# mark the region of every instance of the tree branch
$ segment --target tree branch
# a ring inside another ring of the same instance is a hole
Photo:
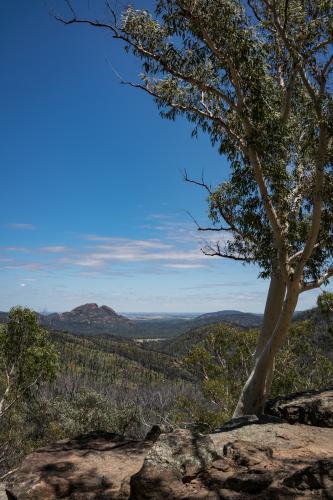
[[[192,105],[178,103],[171,100],[162,95],[157,93],[153,90],[147,85],[137,84],[127,81],[123,81],[120,83],[136,88],[140,89],[144,91],[150,95],[163,102],[168,106],[172,108],[177,109],[182,112],[187,113],[191,113],[195,115],[198,115],[205,119],[210,120],[216,123],[230,135],[240,147],[243,147],[243,142],[241,138],[230,128],[227,122],[226,122],[219,116],[207,113]]]
[[[232,220],[232,216],[229,216],[221,205],[222,204],[218,204],[217,207],[219,213],[222,219],[226,220],[225,221],[229,226],[230,230],[238,234],[245,239],[243,234],[242,233],[234,223]],[[209,193],[209,196],[213,195],[213,193],[209,185],[204,182],[204,180],[202,176],[201,181],[197,181],[188,177],[188,175],[186,169],[184,171],[184,179],[185,181],[193,184],[203,188]]]
[[[208,244],[207,243],[206,247],[201,249],[204,255],[213,257],[216,256],[233,260],[238,261],[246,262],[249,263],[255,261],[255,259],[251,257],[243,257],[240,255],[232,254],[222,250],[219,242],[216,242],[215,246],[215,250],[212,245]]]
[[[224,226],[216,227],[202,227],[188,210],[186,212],[192,220],[197,227],[197,230],[202,232],[206,231],[217,232],[221,232],[226,231],[224,232],[229,232],[233,229],[230,227],[222,227]]]
[[[160,64],[164,72],[166,72],[174,76],[179,79],[187,82],[201,90],[209,93],[222,100],[232,109],[237,110],[237,107],[232,99],[226,94],[219,89],[194,78],[192,75],[188,75],[176,70],[165,61],[161,55],[152,52],[148,50],[140,44],[134,42],[123,29],[111,24],[87,19],[83,19],[77,18],[75,14],[72,19],[68,20],[62,18],[58,16],[55,16],[56,19],[66,25],[75,24],[87,24],[96,27],[108,29],[113,33],[112,37],[123,41],[135,49],[143,56],[152,59]],[[112,10],[115,19],[115,15]]]
[[[316,280],[311,282],[303,283],[302,287],[301,288],[301,293],[312,290],[318,288],[327,282],[333,275],[333,267],[331,267],[319,278]]]
[[[302,255],[298,263],[295,273],[299,278],[303,271],[305,265],[312,253],[318,237],[320,230],[322,211],[322,193],[324,181],[324,174],[325,172],[324,167],[326,160],[328,141],[328,133],[325,125],[321,123],[319,134],[319,144],[316,164],[315,183],[315,187],[313,195],[313,207],[310,230],[306,241]]]

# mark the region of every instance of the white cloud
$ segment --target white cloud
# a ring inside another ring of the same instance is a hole
[[[37,262],[15,262],[15,263],[8,265],[4,266],[5,269],[21,269],[33,271],[38,271],[45,270],[47,266],[44,264]]]
[[[46,246],[44,247],[40,247],[39,250],[46,253],[62,253],[66,252],[67,248],[68,247],[62,246]]]
[[[11,223],[6,226],[12,229],[25,230],[31,230],[35,229],[35,226],[33,224],[27,223]]]
[[[176,264],[165,264],[164,267],[175,269],[194,269],[206,267],[205,265],[201,264],[194,264],[178,263]]]
[[[17,258],[11,263],[9,262],[6,268],[11,269],[19,268],[36,271],[43,270],[71,269],[79,268],[99,272],[103,269],[104,272],[110,271],[114,272],[123,271],[125,265],[145,263],[149,265],[149,272],[158,273],[168,269],[197,269],[210,266],[207,257],[201,252],[198,240],[192,238],[187,240],[186,236],[180,240],[175,239],[171,241],[168,237],[160,238],[137,239],[111,236],[102,236],[94,234],[83,235],[83,241],[77,248],[61,245],[47,245],[36,248],[24,249],[34,257],[33,262]],[[13,247],[5,247],[14,252],[23,252],[23,247]],[[43,255],[43,259],[39,260],[36,255]],[[131,267],[132,272],[135,267]]]
[[[99,245],[99,248],[103,248],[107,249],[112,248],[115,246],[127,245],[125,246],[131,245],[135,247],[142,248],[163,249],[173,247],[170,244],[163,242],[159,239],[155,238],[142,240],[143,239],[137,239],[114,237],[94,235],[85,235],[83,239],[90,241],[103,242],[107,242],[107,245]]]
[[[8,247],[3,247],[3,251],[4,250],[8,252],[25,253],[29,252],[29,249],[25,247],[15,246],[6,246]]]

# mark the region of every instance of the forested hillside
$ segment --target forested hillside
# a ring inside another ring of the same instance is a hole
[[[16,464],[22,455],[34,448],[50,441],[92,430],[103,429],[131,436],[144,436],[154,423],[159,423],[186,426],[199,426],[202,430],[211,429],[230,416],[240,387],[248,373],[257,334],[256,330],[243,329],[224,324],[212,324],[190,330],[171,339],[160,342],[144,342],[107,335],[86,336],[58,331],[50,331],[49,336],[59,354],[59,366],[55,380],[32,390],[1,420],[1,444],[0,467],[4,471]],[[295,322],[287,346],[282,350],[277,362],[277,374],[272,395],[282,394],[302,389],[319,387],[333,383],[333,345],[331,331],[331,318],[315,309],[312,313],[312,320]],[[0,377],[5,377],[2,370]]]

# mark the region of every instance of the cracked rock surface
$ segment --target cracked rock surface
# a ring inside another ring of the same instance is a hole
[[[70,440],[64,440],[36,451],[27,456],[18,470],[6,478],[6,493],[10,500],[54,500],[58,498],[71,500],[114,499],[146,500],[175,499],[223,499],[234,500],[257,499],[261,500],[278,499],[333,499],[333,429],[330,423],[333,416],[328,391],[323,391],[323,402],[320,406],[320,393],[284,398],[273,401],[272,408],[276,409],[275,418],[244,418],[240,421],[231,421],[214,434],[204,435],[184,429],[160,429],[155,426],[144,441],[125,440],[111,433],[93,433]],[[312,396],[321,412],[320,419],[310,421],[321,422],[322,427],[300,423],[308,410]],[[285,406],[301,408],[304,403],[304,410],[293,411],[293,425],[280,419],[286,417]]]

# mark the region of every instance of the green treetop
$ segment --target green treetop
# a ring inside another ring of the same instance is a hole
[[[331,0],[171,0],[157,1],[155,15],[129,6],[119,20],[107,1],[108,18],[104,21],[80,18],[69,3],[71,18],[57,18],[66,24],[83,23],[108,30],[112,38],[124,42],[126,49],[142,60],[141,82],[129,84],[144,91],[153,97],[163,117],[173,119],[182,115],[193,124],[193,133],[203,130],[230,161],[230,177],[214,190],[202,181],[196,182],[208,190],[210,215],[213,223],[211,229],[225,234],[218,245],[207,245],[204,253],[260,265],[262,276],[270,279],[263,324],[255,352],[253,368],[244,386],[234,415],[260,413],[271,387],[275,355],[286,338],[291,319],[301,293],[325,285],[333,274],[332,252],[333,194],[332,170],[333,134],[332,70],[333,66],[333,5]]]

